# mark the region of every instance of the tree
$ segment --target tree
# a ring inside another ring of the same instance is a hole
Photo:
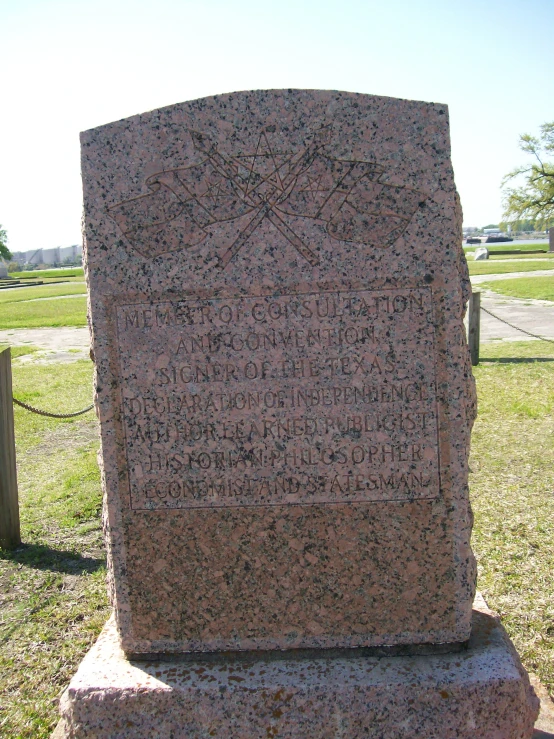
[[[504,232],[508,230],[508,227],[511,227],[512,231],[517,232],[531,232],[535,231],[535,221],[528,219],[523,220],[511,221],[509,223],[506,221],[500,221],[499,228]]]
[[[506,189],[504,197],[504,217],[507,222],[514,223],[521,220],[529,219],[533,221],[536,228],[544,228],[554,220],[554,161],[546,161],[547,156],[554,154],[554,121],[541,125],[539,138],[526,134],[520,136],[520,149],[533,156],[533,160],[530,165],[520,167],[507,174],[502,181],[502,187]],[[507,183],[522,175],[525,177],[525,184],[515,188],[506,188]]]
[[[0,258],[7,260],[9,260],[13,257],[7,246],[7,234],[4,228],[3,230],[1,223],[0,226]]]

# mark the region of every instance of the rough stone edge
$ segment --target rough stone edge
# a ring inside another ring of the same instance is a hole
[[[550,698],[546,689],[540,682],[537,676],[533,675],[529,676],[523,667],[515,648],[496,614],[490,610],[479,592],[477,592],[474,605],[474,609],[492,617],[496,622],[502,640],[508,653],[512,656],[514,666],[520,675],[522,687],[527,697],[527,709],[532,715],[533,709],[533,703],[535,703],[536,717],[532,739],[554,739],[554,734],[549,732],[554,731],[554,704]],[[52,734],[52,739],[67,739],[72,736],[69,725],[63,715]],[[68,706],[69,686],[60,699],[60,708],[65,700]],[[107,623],[102,634],[106,632]],[[97,647],[95,643],[91,651]],[[110,621],[114,620],[112,615]]]
[[[545,687],[536,675],[530,673],[529,676],[531,685],[540,701],[539,715],[535,724],[532,739],[554,739],[554,703],[550,697]],[[51,735],[51,739],[66,739],[65,726],[64,718],[61,718],[55,728]]]

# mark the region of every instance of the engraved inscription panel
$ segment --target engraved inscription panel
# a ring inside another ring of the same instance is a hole
[[[358,290],[255,297],[174,300],[160,303],[120,305],[116,308],[124,425],[132,509],[149,509],[407,500],[437,497],[440,489],[438,449],[432,299],[430,288],[389,290]]]

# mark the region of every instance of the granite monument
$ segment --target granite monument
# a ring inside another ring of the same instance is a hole
[[[236,93],[182,103],[82,133],[86,269],[90,295],[90,323],[96,367],[96,403],[101,425],[105,525],[114,620],[65,698],[66,727],[85,726],[96,737],[107,718],[77,699],[92,674],[119,707],[131,666],[175,658],[134,682],[143,718],[110,736],[351,736],[376,722],[388,684],[378,654],[409,654],[396,660],[423,660],[420,675],[396,690],[397,705],[389,711],[390,736],[412,736],[420,714],[411,706],[420,685],[419,702],[445,707],[437,681],[423,688],[425,670],[469,662],[458,653],[477,638],[489,669],[483,616],[471,616],[475,592],[475,562],[470,548],[471,516],[467,484],[469,440],[477,403],[462,320],[470,288],[461,242],[461,211],[452,173],[447,106],[340,92],[287,90]],[[525,737],[535,706],[519,662],[499,635],[501,674],[511,674],[513,692],[502,690],[521,715],[517,737]],[[484,711],[471,697],[476,690],[469,667],[454,691],[442,686],[457,707],[442,728],[455,724],[462,705],[474,705],[477,717],[489,711],[495,687],[480,693]],[[296,718],[282,723],[289,688]],[[393,684],[400,683],[409,662],[395,662]],[[219,674],[204,682],[197,664],[208,664]],[[229,698],[215,708],[211,682]],[[343,698],[331,697],[337,680],[344,686]],[[329,689],[329,713],[317,709]],[[263,698],[268,684],[281,699]],[[379,688],[370,681],[379,673],[384,681]]]

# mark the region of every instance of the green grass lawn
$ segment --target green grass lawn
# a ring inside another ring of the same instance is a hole
[[[92,364],[88,359],[71,363],[48,366],[37,364],[14,364],[12,369],[13,379],[13,393],[16,398],[44,410],[56,413],[72,413],[92,404]],[[24,451],[30,446],[36,445],[47,432],[64,427],[73,429],[82,421],[90,422],[94,415],[92,411],[85,417],[74,419],[54,419],[27,412],[20,408],[15,408],[17,427],[19,433],[18,448]],[[11,348],[12,357],[21,353],[15,348]]]
[[[25,279],[29,278],[44,279],[49,279],[84,278],[84,272],[83,268],[69,268],[65,269],[36,270],[28,271],[23,271],[10,273],[10,277],[17,279]]]
[[[38,300],[42,300],[46,298],[55,298],[70,295],[86,294],[86,287],[83,281],[78,282],[67,282],[26,287],[4,290],[0,291],[0,305]]]
[[[548,276],[525,277],[521,277],[510,279],[505,279],[488,283],[481,283],[478,288],[490,290],[511,297],[527,299],[536,299],[554,301],[554,276],[546,275]]]
[[[78,664],[95,639],[108,615],[105,581],[105,562],[100,521],[101,493],[96,454],[99,446],[96,420],[93,411],[75,419],[56,420],[35,415],[15,406],[15,415],[21,526],[24,545],[14,552],[0,551],[0,731],[0,736],[35,739],[47,739],[58,720],[57,698],[74,673]],[[40,407],[56,411],[73,411],[90,404],[92,393],[92,364],[89,360],[49,367],[42,365],[13,365],[14,396]],[[11,353],[20,355],[26,348]]]
[[[80,297],[76,298],[63,298],[55,300],[17,302],[0,305],[0,329],[29,328],[34,328],[68,326],[86,326],[86,297]]]
[[[533,362],[533,358],[554,359],[554,345],[543,342],[504,342],[481,345],[481,364],[474,369],[478,387],[479,413],[472,435],[470,487],[475,519],[472,543],[478,562],[479,576],[478,585],[491,607],[499,613],[528,670],[536,673],[554,697],[554,534],[554,361]]]
[[[554,269],[554,260],[545,260],[529,261],[511,260],[508,262],[501,262],[488,260],[475,262],[468,259],[469,275],[497,274],[501,274],[513,272],[521,272],[550,269]]]
[[[100,517],[101,493],[96,457],[98,442],[94,412],[75,419],[57,420],[37,416],[15,407],[21,518],[24,546],[14,552],[0,552],[0,736],[22,739],[47,739],[58,720],[57,699],[108,617]],[[499,612],[528,670],[536,672],[554,696],[554,424],[554,360],[554,350],[554,345],[541,342],[503,342],[481,345],[481,364],[475,369],[480,407],[472,438],[470,489],[475,518],[473,546],[478,562],[480,587],[492,609]],[[88,360],[52,366],[13,363],[14,395],[39,407],[56,411],[75,411],[91,403],[93,366]]]
[[[62,326],[86,326],[86,286],[80,277],[79,282],[71,282],[20,288],[0,291],[0,329],[53,327]],[[75,295],[79,297],[64,297]]]

